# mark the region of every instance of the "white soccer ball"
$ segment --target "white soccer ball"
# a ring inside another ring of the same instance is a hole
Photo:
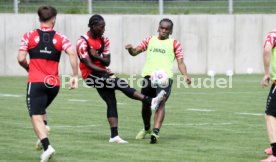
[[[151,81],[152,85],[157,86],[164,86],[168,85],[169,81],[169,78],[167,73],[163,70],[155,70],[151,75]]]

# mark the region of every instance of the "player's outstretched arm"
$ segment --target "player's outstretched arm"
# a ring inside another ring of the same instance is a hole
[[[26,57],[28,53],[24,51],[19,51],[18,54],[17,59],[19,64],[28,72],[28,67],[29,69],[28,61],[27,63]]]
[[[129,54],[133,56],[135,56],[141,53],[142,51],[143,53],[143,49],[142,48],[138,46],[135,48],[133,48],[132,44],[127,44],[125,47],[126,50],[128,50]]]
[[[179,70],[184,77],[185,77],[186,81],[187,84],[191,84],[191,79],[189,75],[187,73],[187,69],[185,63],[184,64],[182,57],[181,59],[177,59],[178,66]]]

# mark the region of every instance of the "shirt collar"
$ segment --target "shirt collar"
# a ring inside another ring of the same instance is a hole
[[[49,27],[40,26],[40,28],[39,29],[43,31],[52,31],[53,29]]]

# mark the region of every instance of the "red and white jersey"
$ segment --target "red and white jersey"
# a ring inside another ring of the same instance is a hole
[[[266,37],[264,45],[266,45],[268,42],[271,46],[272,44],[273,49],[276,45],[276,30],[269,32]]]
[[[102,55],[106,55],[110,54],[110,42],[108,38],[109,37],[101,36],[103,37],[101,38],[94,39],[90,37],[88,32],[82,37],[85,37],[89,44],[91,48],[91,49],[98,50],[101,48],[101,39],[103,40],[104,47]],[[90,57],[88,52],[87,49],[87,43],[83,38],[79,38],[77,42],[76,50],[81,60],[83,58],[88,58]],[[82,75],[82,76],[85,80],[92,71],[92,69],[88,68],[84,63],[80,62],[80,68]],[[102,68],[106,68],[106,66],[102,64],[99,60],[96,60],[92,62],[95,65]]]
[[[38,34],[37,29],[35,29],[31,31],[24,34],[23,38],[21,39],[21,43],[19,49],[19,51],[26,51],[26,52],[30,49],[35,48],[38,43],[40,39]],[[54,35],[53,43],[55,46],[57,50],[61,51],[61,50],[65,51],[69,48],[73,46],[72,45],[68,38],[64,35],[58,32],[57,31],[55,37]],[[43,31],[53,31],[53,29],[46,27],[40,27],[39,29]]]
[[[183,59],[183,56],[182,47],[179,41],[175,40],[174,41],[173,45],[174,49],[175,57],[177,59]],[[146,52],[148,45],[148,44],[150,40],[152,37],[153,36],[150,36],[148,37],[141,42],[138,46],[142,48],[144,52],[145,50]]]
[[[60,82],[58,74],[58,62],[56,61],[39,58],[32,58],[31,60],[30,58],[28,77],[28,82],[45,82],[52,85],[60,85]],[[33,30],[24,34],[23,38],[21,39],[21,43],[18,51],[21,51],[30,52],[28,51],[37,47],[40,40],[39,34],[36,28]],[[66,52],[69,48],[73,48],[71,43],[66,36],[61,34],[61,33],[56,32],[52,40],[54,47],[57,51],[62,51],[62,50]],[[54,31],[52,28],[44,27],[40,27],[39,30],[47,32]],[[50,77],[52,79],[46,79]],[[40,49],[43,50],[45,49]]]

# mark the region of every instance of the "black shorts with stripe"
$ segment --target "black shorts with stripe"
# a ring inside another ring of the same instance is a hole
[[[136,90],[135,89],[130,87],[128,83],[124,79],[118,78],[117,77],[113,78],[107,75],[100,73],[94,73],[96,72],[92,73],[85,79],[85,83],[89,86],[96,88],[98,93],[105,102],[106,102],[107,106],[107,116],[108,118],[113,117],[117,118],[118,117],[117,106],[117,101],[116,99],[115,90],[119,90],[124,93],[128,97],[133,99],[133,96]]]
[[[32,83],[28,83],[27,88],[27,90],[26,101],[29,113],[30,116],[35,115],[42,115],[46,114],[46,111],[45,111],[47,108],[52,102],[57,95],[59,91],[60,86],[53,86],[46,83],[38,82],[34,82]]]
[[[270,90],[267,100],[266,108],[265,112],[268,116],[269,115],[276,117],[276,87],[274,83],[273,83]]]
[[[171,93],[172,83],[173,85],[173,80],[171,79],[169,79],[169,83],[168,85],[163,87],[162,85],[162,87],[156,86],[152,86],[151,83],[150,76],[148,76],[144,77],[144,78],[142,86],[141,93],[145,95],[153,98],[157,96],[158,93],[162,90],[164,90],[166,93],[166,99],[167,101]],[[146,105],[149,106],[151,105]]]

